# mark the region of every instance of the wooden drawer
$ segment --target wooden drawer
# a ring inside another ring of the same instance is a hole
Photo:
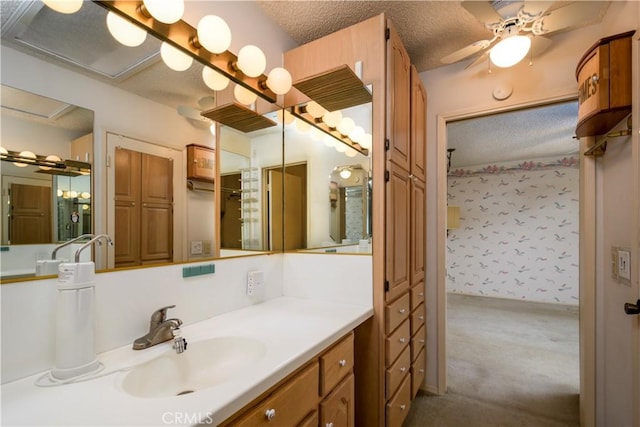
[[[412,287],[410,291],[411,299],[411,309],[413,310],[420,304],[424,302],[425,296],[424,282],[420,282],[420,283]]]
[[[423,303],[412,312],[411,317],[411,334],[414,335],[425,322],[425,308]]]
[[[409,411],[411,398],[411,384],[410,377],[406,376],[395,395],[386,405],[386,427],[396,427],[401,426]]]
[[[308,414],[316,409],[319,401],[318,390],[319,366],[318,362],[314,362],[268,397],[259,403],[233,423],[234,426],[294,426],[300,423]],[[268,414],[273,414],[270,420]]]
[[[411,339],[410,330],[410,324],[409,319],[405,319],[405,321],[390,335],[385,339],[386,349],[386,366],[390,366],[398,357],[404,348],[409,345],[410,337]]]
[[[355,396],[355,384],[354,375],[351,374],[331,392],[329,396],[322,401],[320,405],[320,426],[346,427],[355,426],[355,410],[354,406]]]
[[[385,384],[386,388],[386,399],[389,399],[393,395],[405,376],[409,373],[411,366],[411,356],[409,347],[406,347],[398,358],[386,371],[386,380]]]
[[[297,427],[318,427],[319,423],[319,416],[318,411],[314,411],[306,417]]]
[[[386,333],[389,334],[409,316],[410,312],[410,294],[406,293],[397,300],[385,307],[385,321]]]
[[[425,377],[426,363],[425,351],[423,348],[419,353],[416,359],[411,367],[411,380],[412,388],[411,396],[413,399],[416,395]]]
[[[425,331],[425,326],[423,325],[411,339],[411,361],[415,361],[419,353],[425,346],[426,336]]]
[[[337,344],[323,354],[320,358],[320,390],[322,397],[327,394],[345,377],[352,371],[354,363],[354,337],[352,332]]]

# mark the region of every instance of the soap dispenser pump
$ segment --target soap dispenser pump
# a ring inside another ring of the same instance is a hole
[[[102,234],[95,237],[77,250],[74,263],[61,263],[58,270],[57,295],[56,340],[55,368],[50,372],[54,380],[65,381],[97,372],[102,369],[102,365],[96,358],[94,333],[95,289],[95,264],[91,262],[79,262],[82,250],[103,238],[112,246],[112,240],[106,235]]]

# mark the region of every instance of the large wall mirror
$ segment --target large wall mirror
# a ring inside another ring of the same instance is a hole
[[[0,236],[2,269],[0,273],[3,278],[33,276],[39,261],[48,260],[54,256],[53,249],[61,243],[66,242],[93,231],[92,173],[94,113],[90,110],[49,98],[3,85],[0,88],[1,97],[2,147],[0,151],[2,199]],[[75,246],[70,244],[55,255],[68,259]]]

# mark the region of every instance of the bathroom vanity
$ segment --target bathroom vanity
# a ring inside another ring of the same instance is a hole
[[[231,343],[244,341],[257,342],[262,349],[258,356],[219,383],[187,384],[194,389],[187,393],[171,389],[171,384],[159,385],[154,395],[139,396],[145,393],[127,383],[127,376],[158,358],[173,353],[170,343],[164,343],[142,351],[135,351],[128,346],[97,355],[106,368],[100,373],[86,381],[41,388],[35,384],[42,373],[3,385],[3,407],[2,422],[6,425],[208,425],[257,425],[269,419],[302,421],[324,420],[328,423],[337,416],[353,420],[353,330],[373,314],[370,306],[287,297],[281,297],[220,315],[207,320],[183,327],[183,334],[191,347],[183,355],[198,348],[198,344],[217,339]],[[170,376],[171,366],[158,364],[158,377]],[[209,360],[217,360],[214,353]],[[198,368],[190,365],[189,370]]]

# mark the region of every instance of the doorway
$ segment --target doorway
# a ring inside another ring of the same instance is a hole
[[[460,208],[460,227],[440,236],[438,322],[439,364],[439,391],[444,392],[451,383],[447,366],[452,349],[445,333],[456,308],[447,298],[451,290],[468,298],[494,297],[497,301],[522,300],[571,307],[575,312],[574,327],[578,329],[578,248],[579,195],[578,144],[572,139],[577,115],[576,105],[565,140],[575,148],[571,156],[561,147],[560,153],[546,155],[544,150],[532,149],[535,144],[525,140],[527,129],[519,129],[517,125],[531,123],[530,119],[518,119],[515,115],[540,109],[543,125],[533,128],[544,149],[553,149],[553,120],[559,116],[555,113],[545,114],[544,110],[566,104],[575,104],[574,100],[560,99],[558,103],[523,107],[515,111],[500,111],[490,116],[511,115],[505,124],[488,124],[469,133],[473,149],[469,154],[464,147],[448,144],[455,133],[450,126],[474,120],[481,122],[480,113],[448,118],[439,117],[439,155],[445,158],[440,174],[442,213],[447,204]],[[516,143],[514,147],[500,146],[501,137],[491,133],[500,128],[508,128],[510,136],[506,141]],[[578,356],[574,366],[577,377],[575,384],[576,393],[580,392]],[[450,168],[446,159],[447,148],[455,148]],[[490,134],[490,142],[482,143],[478,137],[482,132]],[[573,181],[568,185],[560,180],[570,175]],[[569,195],[570,206],[560,198]],[[555,247],[570,241],[574,241],[567,247]],[[455,156],[463,158],[464,162],[456,162]],[[475,164],[464,157],[476,158]],[[439,222],[446,228],[443,215]],[[517,156],[519,149],[527,155]],[[569,268],[563,268],[570,257]],[[574,345],[577,355],[578,341]]]

